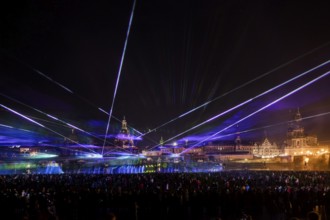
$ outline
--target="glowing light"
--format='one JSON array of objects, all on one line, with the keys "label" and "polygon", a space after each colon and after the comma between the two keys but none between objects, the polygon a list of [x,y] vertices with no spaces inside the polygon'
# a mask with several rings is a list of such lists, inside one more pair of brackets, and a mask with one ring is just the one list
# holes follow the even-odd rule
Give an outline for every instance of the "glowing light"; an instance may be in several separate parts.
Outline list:
[{"label": "glowing light", "polygon": [[51,115],[47,114],[46,113],[47,116],[55,120],[59,120],[59,119]]},{"label": "glowing light", "polygon": [[[310,85],[323,78],[329,75],[330,71],[327,72],[319,76],[305,84],[295,89],[283,96],[266,105],[254,112],[248,115],[234,123],[217,132],[214,134],[192,146],[193,147],[195,147],[215,136],[233,126],[249,118],[263,110],[286,98],[291,95]],[[181,152],[183,153],[189,149],[189,148]]]},{"label": "glowing light", "polygon": [[[48,117],[60,122],[67,125],[68,126],[74,129],[78,130],[95,138],[100,140],[100,138],[76,126],[66,122],[66,121],[60,119],[52,115],[46,113],[40,110],[30,106],[20,101],[6,95],[0,93],[3,96],[18,103],[23,105],[36,111],[42,114],[47,116]],[[27,129],[26,131],[28,131]]]},{"label": "glowing light", "polygon": [[86,158],[102,158],[104,157],[100,154],[88,154],[87,153]]},{"label": "glowing light", "polygon": [[112,114],[113,109],[115,101],[117,91],[119,83],[119,81],[123,64],[128,40],[129,35],[133,18],[135,6],[136,4],[136,0],[134,0],[133,6],[130,17],[128,29],[126,35],[123,52],[121,58],[120,64],[117,76],[117,78],[114,91],[113,99],[111,104],[111,108],[110,108],[108,121],[106,129],[104,141],[102,150],[102,154],[103,154],[104,148],[106,141],[109,128]]},{"label": "glowing light", "polygon": [[[201,108],[206,106],[211,103],[225,96],[254,82],[274,72],[279,69],[288,65],[298,60],[307,55],[312,53],[317,50],[329,44],[330,42],[327,42],[327,43],[316,48],[310,51],[279,66],[255,78],[221,95],[211,100],[206,102],[201,105],[190,110],[184,113],[173,119],[158,126],[153,129],[149,129],[149,131],[141,135],[142,136],[143,136],[152,132],[153,131],[173,122]],[[327,61],[303,73],[292,79],[293,80],[294,80],[316,69],[329,63],[330,61],[330,60]]]},{"label": "glowing light", "polygon": [[[165,143],[174,139],[186,133],[199,127],[216,119],[240,107],[251,102],[252,101],[265,95],[287,84],[292,81],[297,79],[329,63],[330,63],[330,60],[327,61],[302,73],[268,90],[260,94],[241,103],[217,115],[199,124],[194,126],[187,130],[178,134],[171,138],[163,142]],[[151,148],[152,149],[159,146],[159,144]],[[266,108],[274,104],[274,103],[269,104],[271,105],[264,107]],[[290,95],[288,94],[281,99],[283,99],[288,96]],[[321,78],[328,74],[329,73],[325,73]],[[312,83],[308,83],[307,83],[305,86],[306,86]],[[298,88],[297,91],[301,89],[302,88]],[[275,103],[280,101],[281,100],[279,100],[275,102]],[[315,79],[318,80],[319,78]],[[296,91],[292,92],[295,93]],[[314,81],[311,82],[313,83]]]},{"label": "glowing light", "polygon": [[48,76],[47,76],[38,70],[34,68],[32,68],[34,71],[47,79],[61,87],[67,91],[73,94],[73,92],[71,90],[59,83]]},{"label": "glowing light", "polygon": [[0,106],[17,115],[31,122],[40,126],[44,128],[45,126],[41,124],[26,116],[21,114],[22,113],[19,113],[12,109],[1,104],[0,105]]},{"label": "glowing light", "polygon": [[15,128],[13,127],[8,125],[0,124],[0,126],[8,128]]},{"label": "glowing light", "polygon": [[30,159],[44,159],[57,157],[59,156],[55,154],[51,154],[43,153],[32,152],[30,155]]},{"label": "glowing light", "polygon": [[[62,137],[66,138],[71,141],[83,147],[84,147],[84,146],[73,140],[69,138],[68,138],[61,134],[41,124],[26,116],[12,109],[1,104],[0,105],[0,106],[13,113],[33,123],[56,134]],[[92,149],[87,148],[88,150],[93,151]]]}]

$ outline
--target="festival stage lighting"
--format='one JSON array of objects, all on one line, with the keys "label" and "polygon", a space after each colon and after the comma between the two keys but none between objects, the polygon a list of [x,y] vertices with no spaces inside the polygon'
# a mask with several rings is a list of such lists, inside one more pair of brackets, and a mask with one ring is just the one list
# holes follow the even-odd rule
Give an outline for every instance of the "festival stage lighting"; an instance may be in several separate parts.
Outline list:
[{"label": "festival stage lighting", "polygon": [[295,89],[283,96],[273,101],[254,112],[248,115],[232,124],[226,127],[205,139],[193,145],[187,149],[180,153],[182,154],[186,152],[190,149],[194,147],[198,146],[204,142],[215,136],[233,126],[249,118],[263,110],[273,105],[282,100],[299,91],[304,88],[329,75],[330,71],[329,71],[325,73],[299,87]]},{"label": "festival stage lighting", "polygon": [[[195,126],[194,126],[187,130],[176,135],[175,136],[164,141],[164,143],[168,142],[188,132],[216,119],[240,107],[249,103],[254,100],[263,96],[287,84],[311,72],[330,63],[330,60],[327,61],[306,71],[282,83],[264,92],[237,105],[213,117]],[[151,148],[152,149],[158,146],[159,146],[159,144]]]},{"label": "festival stage lighting", "polygon": [[[245,83],[223,94],[192,109],[167,122],[164,123],[152,129],[151,129],[147,132],[142,134],[141,136],[143,136],[157,130],[158,129],[175,121],[199,109],[204,107],[213,102],[225,96],[254,82],[278,70],[312,53],[330,44],[330,42],[328,42],[303,54],[279,66]],[[317,67],[315,67],[315,69],[328,63],[329,63],[329,59],[328,61],[322,64]],[[307,73],[304,74],[298,77],[298,78],[306,74]]]},{"label": "festival stage lighting", "polygon": [[102,158],[104,157],[100,154],[86,154],[85,158]]},{"label": "festival stage lighting", "polygon": [[0,124],[1,127],[11,128],[15,128],[13,127],[8,125]]},{"label": "festival stage lighting", "polygon": [[55,120],[59,121],[59,119],[51,115],[47,114],[45,115]]},{"label": "festival stage lighting", "polygon": [[[0,106],[9,111],[29,121],[39,126],[44,128],[45,129],[54,133],[71,141],[74,143],[78,144],[78,145],[83,147],[85,148],[84,146],[73,140],[47,127],[41,124],[26,116],[12,109],[1,104],[0,105]],[[93,152],[95,152],[91,149],[87,148],[89,150]]]},{"label": "festival stage lighting", "polygon": [[26,159],[46,159],[51,158],[58,157],[58,155],[54,154],[41,153],[37,152],[32,152],[34,153],[30,153],[30,156]]},{"label": "festival stage lighting", "polygon": [[181,155],[177,153],[174,153],[170,155],[170,158],[176,158],[181,157]]},{"label": "festival stage lighting", "polygon": [[45,126],[37,122],[30,118],[19,113],[14,110],[7,107],[1,104],[0,105],[0,106],[9,111],[29,121],[42,127],[45,128]]},{"label": "festival stage lighting", "polygon": [[[218,136],[216,136],[210,139],[211,140],[216,140],[220,139],[224,137],[230,136],[237,135],[254,131],[259,130],[260,130],[264,129],[281,125],[290,123],[291,122],[295,122],[295,120],[289,120],[291,121],[287,121],[273,124],[260,127],[256,128],[253,128],[245,130],[232,133]],[[300,119],[303,120],[319,117],[325,116],[330,114],[330,112],[323,112],[325,113],[315,114],[317,115],[307,116]]]},{"label": "festival stage lighting", "polygon": [[136,0],[134,0],[133,6],[130,17],[129,24],[124,45],[123,52],[121,58],[120,64],[117,76],[117,78],[114,91],[113,99],[111,104],[111,108],[110,108],[108,121],[106,129],[105,136],[103,144],[102,153],[103,155],[104,148],[106,141],[109,128],[112,114],[113,109],[115,101],[117,91],[119,83],[119,81],[123,64],[126,50],[127,44],[132,22],[133,20],[134,11],[136,3]]},{"label": "festival stage lighting", "polygon": [[1,95],[11,100],[27,107],[34,110],[35,111],[57,121],[58,121],[70,127],[71,128],[78,130],[95,138],[101,140],[100,138],[96,136],[91,133],[84,130],[76,126],[66,122],[66,121],[60,119],[52,115],[46,113],[42,111],[24,103],[7,95],[0,93],[0,95]]}]

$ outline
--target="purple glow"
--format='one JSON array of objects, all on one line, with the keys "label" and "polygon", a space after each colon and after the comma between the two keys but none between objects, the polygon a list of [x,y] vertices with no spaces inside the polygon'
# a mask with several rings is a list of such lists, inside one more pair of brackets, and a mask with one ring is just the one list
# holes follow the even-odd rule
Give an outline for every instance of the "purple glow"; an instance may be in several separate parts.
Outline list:
[{"label": "purple glow", "polygon": [[[192,109],[185,113],[184,113],[177,117],[173,119],[154,128],[143,134],[140,135],[143,136],[152,132],[166,125],[195,111],[201,108],[206,106],[211,103],[235,91],[246,86],[246,85],[250,84],[255,81],[264,77],[275,71],[292,63],[300,59],[329,44],[329,42],[325,44],[313,49],[314,50],[308,51],[308,52],[281,65],[257,77],[229,91],[224,94],[213,99],[203,104]],[[265,92],[267,95],[267,93],[272,91],[273,90],[303,76],[310,72],[327,64],[330,62],[330,60],[327,61],[301,74],[293,78],[288,81],[283,83],[272,89]],[[264,93],[263,93],[258,96],[254,97],[255,98],[265,95]]]},{"label": "purple glow", "polygon": [[42,127],[45,128],[45,126],[37,122],[32,119],[17,112],[12,109],[9,108],[1,104],[0,105],[0,106],[13,113],[29,121]]},{"label": "purple glow", "polygon": [[117,137],[115,138],[122,139],[126,139],[137,140],[141,140],[143,139],[139,136],[136,136],[123,134],[119,134],[115,136]]},{"label": "purple glow", "polygon": [[183,151],[182,153],[184,153],[191,148],[195,147],[215,136],[233,126],[249,118],[272,105],[280,101],[297,92],[311,84],[326,76],[330,73],[330,71],[329,71],[325,73],[316,78],[301,86],[295,89],[283,96],[266,105],[254,112],[246,116],[232,124],[219,131],[205,139],[201,141],[189,148]]},{"label": "purple glow", "polygon": [[112,113],[115,100],[120,78],[122,67],[124,60],[129,35],[133,18],[135,6],[136,4],[136,0],[134,0],[133,7],[131,13],[130,19],[125,41],[124,46],[123,52],[121,58],[120,64],[117,76],[113,99],[111,104],[111,108],[110,108],[108,121],[106,129],[104,141],[102,150],[102,154],[103,154],[104,148],[106,141],[106,136],[107,136],[110,124]]},{"label": "purple glow", "polygon": [[[219,114],[187,130],[178,134],[173,137],[166,140],[163,142],[165,143],[174,139],[186,133],[203,125],[214,120],[215,119],[228,113],[244,105],[249,103],[254,100],[271,92],[293,81],[325,65],[329,63],[330,63],[330,60],[327,61],[302,73],[270,89],[260,94],[241,103]],[[160,146],[158,145],[155,146],[150,149],[152,149],[155,147]]]},{"label": "purple glow", "polygon": [[[41,124],[26,116],[19,113],[14,110],[7,107],[1,104],[0,105],[0,106],[13,113],[20,116],[21,117],[37,125],[39,125],[39,126],[44,128],[56,134],[61,136],[62,137],[66,138],[71,141],[78,144],[83,147],[85,146],[81,145],[77,142],[69,138],[68,138],[61,134],[49,128],[48,128]],[[87,148],[88,150],[92,151],[94,151],[90,149],[88,148]]]},{"label": "purple glow", "polygon": [[55,120],[59,120],[59,119],[51,115],[47,114],[45,115]]},{"label": "purple glow", "polygon": [[98,137],[78,127],[66,122],[66,121],[60,119],[56,117],[46,113],[40,110],[26,104],[22,102],[8,96],[3,94],[0,95],[2,95],[9,99],[21,104],[38,112],[44,115],[45,115],[50,118],[60,122],[67,125],[68,126],[75,129],[80,131],[91,136],[96,138],[99,139]]},{"label": "purple glow", "polygon": [[2,124],[0,124],[0,126],[8,128],[14,128],[14,127]]},{"label": "purple glow", "polygon": [[[242,131],[232,133],[218,136],[211,138],[211,140],[216,140],[220,139],[224,137],[230,136],[237,135],[250,132],[253,131],[259,130],[263,129],[277,126],[285,124],[296,121],[294,120],[289,120],[291,121],[287,121],[273,124],[260,127],[256,128],[253,128]],[[301,118],[303,120],[319,117],[325,116],[330,114],[330,112],[324,112],[326,113],[322,113],[314,115]]]}]

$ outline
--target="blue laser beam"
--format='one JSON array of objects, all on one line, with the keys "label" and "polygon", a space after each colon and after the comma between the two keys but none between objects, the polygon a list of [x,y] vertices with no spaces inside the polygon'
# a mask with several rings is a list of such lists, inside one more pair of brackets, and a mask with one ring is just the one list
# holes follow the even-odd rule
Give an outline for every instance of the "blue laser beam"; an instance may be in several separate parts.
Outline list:
[{"label": "blue laser beam", "polygon": [[[82,129],[76,126],[66,122],[66,121],[60,119],[52,115],[46,113],[38,109],[24,103],[16,99],[2,93],[0,93],[0,95],[1,95],[11,100],[27,107],[34,110],[35,111],[48,117],[52,119],[60,122],[66,125],[71,128],[78,130],[95,138],[99,140],[101,140],[101,139],[93,134]],[[112,144],[114,143],[108,142],[106,143],[110,143]]]},{"label": "blue laser beam", "polygon": [[121,58],[120,64],[117,76],[116,84],[115,86],[113,98],[109,112],[109,116],[106,128],[105,136],[102,149],[102,153],[101,154],[103,155],[104,148],[106,141],[110,124],[112,113],[115,101],[117,91],[119,83],[119,81],[123,64],[126,50],[127,45],[130,31],[133,19],[134,11],[136,3],[136,0],[134,0],[134,1],[130,17],[129,24],[124,45],[123,52]]},{"label": "blue laser beam", "polygon": [[[278,123],[262,126],[263,127],[253,128],[249,129],[232,133],[218,136],[211,138],[211,140],[216,140],[221,139],[221,138],[230,136],[237,135],[250,132],[267,128],[278,126],[289,123],[294,122],[296,121],[294,120],[288,120],[290,121],[286,121]],[[330,115],[330,112],[325,112],[321,113],[314,115],[303,117],[302,116],[301,120],[313,119],[311,118],[322,117],[328,115]]]},{"label": "blue laser beam", "polygon": [[[66,91],[76,96],[80,99],[92,106],[98,108],[98,110],[108,115],[109,117],[109,113],[104,110],[103,109],[98,107],[98,106],[87,99],[74,92],[66,86],[55,80],[49,76],[37,69],[33,67],[29,64],[21,60],[16,57],[12,56],[9,55],[9,56],[25,66],[32,70],[36,73],[53,83],[60,87]],[[128,127],[132,129],[136,132],[140,134],[142,134],[143,133],[134,128],[128,125]],[[116,117],[112,115],[111,117],[117,121],[120,122],[122,121]]]},{"label": "blue laser beam", "polygon": [[0,105],[1,107],[21,117],[41,127],[45,128],[45,126],[28,117],[16,111],[1,104]]},{"label": "blue laser beam", "polygon": [[295,89],[283,96],[273,101],[254,112],[246,116],[232,124],[224,128],[212,135],[195,144],[182,152],[180,153],[182,154],[186,152],[190,149],[200,145],[202,143],[206,141],[233,126],[251,117],[269,107],[284,99],[293,94],[308,86],[325,77],[328,75],[329,75],[330,71],[329,71],[325,73],[312,80],[305,84]]},{"label": "blue laser beam", "polygon": [[201,108],[202,108],[213,102],[230,94],[254,82],[288,65],[306,56],[311,54],[320,49],[330,44],[330,42],[326,42],[326,43],[315,48],[281,65],[271,70],[270,70],[263,74],[251,80],[246,82],[239,86],[219,96],[200,105],[182,114],[171,120],[160,125],[155,127],[156,128],[151,129],[147,132],[144,133],[140,136],[144,136],[152,132],[173,122],[190,114]]},{"label": "blue laser beam", "polygon": [[[254,100],[263,96],[287,84],[311,72],[319,68],[324,66],[329,63],[330,63],[330,60],[323,62],[323,63],[312,68],[288,80],[264,92],[237,105],[211,118],[206,120],[199,124],[194,126],[193,127],[174,136],[163,142],[166,143],[184,134],[201,126],[209,122],[213,121],[213,120],[222,116],[244,105],[249,103]],[[160,145],[157,145],[151,148],[152,149],[159,146]]]},{"label": "blue laser beam", "polygon": [[8,111],[13,113],[39,126],[60,136],[65,138],[79,145],[80,146],[81,146],[95,153],[96,153],[96,152],[88,148],[87,148],[79,143],[59,133],[47,127],[40,123],[39,123],[32,119],[12,109],[2,104],[0,104],[0,106]]}]

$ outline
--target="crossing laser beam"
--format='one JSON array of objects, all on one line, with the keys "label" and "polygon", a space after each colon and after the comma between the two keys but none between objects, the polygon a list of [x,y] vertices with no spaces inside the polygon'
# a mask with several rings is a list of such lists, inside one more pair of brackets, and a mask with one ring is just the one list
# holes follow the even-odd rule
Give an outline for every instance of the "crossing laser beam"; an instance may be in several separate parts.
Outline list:
[{"label": "crossing laser beam", "polygon": [[104,148],[106,141],[110,124],[112,113],[115,101],[117,91],[119,83],[119,81],[123,64],[126,50],[127,45],[130,31],[133,19],[134,11],[136,3],[136,0],[134,0],[134,1],[133,5],[129,22],[128,31],[127,29],[126,37],[124,45],[123,52],[121,58],[120,64],[117,76],[116,84],[115,86],[113,98],[109,112],[109,116],[106,128],[105,136],[102,149],[102,153],[101,154],[103,155]]},{"label": "crossing laser beam", "polygon": [[[2,93],[0,93],[0,95],[5,97],[11,100],[27,107],[34,110],[35,111],[48,117],[52,119],[60,122],[66,125],[71,128],[78,130],[82,132],[99,140],[101,140],[101,139],[93,134],[82,129],[65,121],[58,118],[52,115],[46,113],[38,109],[24,103],[16,99]],[[110,143],[112,144],[114,143],[108,142],[106,143]]]},{"label": "crossing laser beam", "polygon": [[270,70],[263,74],[251,80],[246,82],[239,86],[229,91],[228,91],[221,95],[198,106],[180,115],[173,119],[158,126],[154,128],[149,130],[149,131],[142,134],[141,137],[150,133],[157,130],[158,129],[169,124],[194,112],[199,109],[204,107],[211,103],[236,91],[260,79],[294,62],[306,56],[311,54],[316,51],[330,44],[330,42],[326,42],[326,43],[315,48],[281,65],[271,70]]},{"label": "crossing laser beam", "polygon": [[[92,106],[98,108],[98,110],[108,115],[109,117],[109,113],[104,110],[103,109],[98,107],[98,106],[87,99],[74,92],[66,86],[55,80],[49,76],[37,69],[33,67],[29,64],[19,59],[18,58],[7,54],[10,57],[14,59],[20,63],[27,67],[33,71],[46,79],[60,87],[70,93],[75,95],[76,96],[80,99]],[[128,127],[132,129],[136,132],[140,134],[142,134],[143,133],[134,128],[128,125]],[[120,122],[122,121],[116,117],[112,115],[111,117],[117,121]]]},{"label": "crossing laser beam", "polygon": [[[197,125],[196,125],[191,128],[176,135],[165,141],[163,142],[166,143],[184,134],[201,126],[209,122],[213,121],[213,120],[222,116],[242,106],[251,102],[256,99],[261,97],[285,85],[309,73],[319,68],[324,66],[329,63],[330,63],[330,60],[327,61],[306,71],[282,83],[264,92],[237,105],[209,119],[208,119],[201,123]],[[157,145],[149,149],[152,149],[161,145]]]},{"label": "crossing laser beam", "polygon": [[[218,136],[211,138],[211,140],[215,140],[220,139],[224,137],[236,135],[250,132],[254,131],[268,128],[273,127],[279,126],[285,124],[293,122],[295,122],[295,120],[289,120],[291,121],[286,121],[278,123],[262,126],[263,127],[253,128],[249,129],[232,133]],[[311,118],[322,117],[328,115],[330,115],[330,112],[323,112],[325,113],[321,113],[314,115],[303,117],[302,116],[301,120],[313,119]]]},{"label": "crossing laser beam", "polygon": [[21,117],[41,127],[56,134],[73,142],[74,143],[78,144],[78,145],[83,147],[95,153],[96,153],[96,152],[89,148],[87,148],[79,143],[59,133],[47,127],[40,123],[39,123],[32,119],[12,109],[4,105],[0,104],[1,107]]},{"label": "crossing laser beam", "polygon": [[182,154],[186,152],[190,149],[197,146],[222,132],[235,125],[251,117],[265,109],[288,97],[293,94],[308,86],[325,77],[328,75],[329,75],[330,71],[329,71],[325,73],[299,87],[295,89],[283,96],[273,101],[254,112],[246,116],[232,124],[224,128],[212,135],[195,144],[182,152],[180,153]]},{"label": "crossing laser beam", "polygon": [[1,104],[0,105],[1,107],[21,117],[41,127],[45,128],[45,126],[28,117],[16,111]]}]

